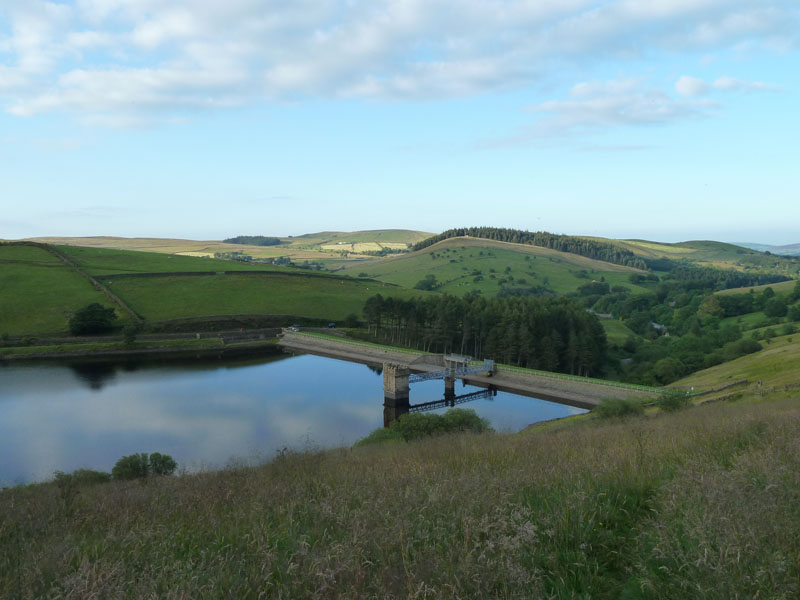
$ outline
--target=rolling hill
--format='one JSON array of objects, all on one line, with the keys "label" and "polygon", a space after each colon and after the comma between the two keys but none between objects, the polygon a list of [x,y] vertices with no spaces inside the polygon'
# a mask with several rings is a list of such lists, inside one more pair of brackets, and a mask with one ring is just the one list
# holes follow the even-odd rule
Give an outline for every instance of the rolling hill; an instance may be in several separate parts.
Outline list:
[{"label": "rolling hill", "polygon": [[218,253],[242,253],[257,259],[271,259],[286,257],[293,261],[324,261],[332,259],[342,259],[343,253],[364,257],[364,252],[379,252],[383,250],[405,250],[411,245],[432,235],[425,232],[395,229],[349,232],[320,232],[291,237],[281,237],[281,244],[273,246],[264,246],[228,243],[212,240],[193,240],[162,238],[129,238],[109,236],[83,237],[36,237],[28,240],[47,244],[150,252],[198,257],[213,257]]},{"label": "rolling hill", "polygon": [[440,285],[439,290],[456,295],[474,291],[492,297],[505,288],[507,294],[534,288],[544,292],[565,293],[575,291],[580,285],[602,279],[610,284],[640,290],[644,288],[630,283],[629,274],[642,272],[636,269],[536,246],[465,237],[459,237],[445,240],[411,253],[343,264],[343,272],[355,276],[365,276],[411,288],[427,275],[433,275]]}]

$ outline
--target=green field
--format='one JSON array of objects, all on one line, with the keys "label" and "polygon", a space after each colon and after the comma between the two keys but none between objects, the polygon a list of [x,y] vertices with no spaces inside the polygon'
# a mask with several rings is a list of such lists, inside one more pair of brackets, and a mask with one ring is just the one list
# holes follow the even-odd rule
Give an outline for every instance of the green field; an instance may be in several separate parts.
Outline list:
[{"label": "green field", "polygon": [[637,338],[642,337],[630,329],[621,321],[614,319],[601,319],[600,322],[604,329],[609,342],[614,344],[621,345],[630,337]]},{"label": "green field", "polygon": [[24,261],[39,264],[46,264],[59,265],[64,264],[58,258],[40,247],[25,245],[10,245],[0,244],[0,261]]},{"label": "green field", "polygon": [[378,293],[388,296],[410,297],[421,293],[369,281],[360,281],[334,277],[294,276],[278,274],[261,276],[234,275],[130,278],[114,280],[109,287],[136,311],[150,321],[215,315],[266,314],[288,315],[339,320],[351,313],[359,315],[367,298]]},{"label": "green field", "polygon": [[264,271],[297,270],[292,268],[278,267],[266,264],[251,264],[246,262],[146,252],[66,246],[56,246],[58,250],[69,256],[83,269],[92,275],[126,273],[175,272],[230,271],[234,270],[251,271]]},{"label": "green field", "polygon": [[412,253],[346,264],[343,272],[355,277],[362,273],[374,278],[410,288],[427,275],[432,273],[442,285],[438,290],[455,295],[462,295],[468,292],[479,292],[488,297],[494,297],[503,286],[510,288],[527,288],[540,286],[554,293],[567,293],[575,291],[579,286],[603,278],[612,286],[619,285],[639,291],[645,289],[628,281],[629,274],[641,272],[635,269],[530,245],[516,244],[469,238],[453,238]]},{"label": "green field", "polygon": [[[59,247],[85,271],[100,275],[212,271],[271,271],[262,275],[156,276],[124,278],[102,277],[100,281],[149,321],[225,315],[281,315],[340,320],[352,312],[360,316],[365,300],[376,293],[405,298],[426,293],[408,290],[378,282],[309,273],[303,270],[201,258],[99,248]],[[84,277],[39,247],[4,245],[0,247],[0,334],[66,334],[68,317],[76,310],[94,302],[114,306],[101,292],[96,291]],[[116,307],[122,325],[128,318]]]},{"label": "green field", "polygon": [[[100,292],[95,290],[89,281],[61,262],[54,266],[0,262],[0,334],[66,333],[68,319],[74,311],[92,302],[97,302],[109,307],[117,307]],[[39,249],[43,259],[49,262],[55,257]],[[8,256],[7,248],[0,247],[0,256]],[[119,308],[116,313],[125,320],[125,316]],[[27,255],[34,256],[34,252]]]},{"label": "green field", "polygon": [[741,288],[735,288],[714,292],[719,295],[750,293],[751,289],[755,293],[762,293],[766,288],[770,287],[777,293],[789,293],[793,291],[797,282],[796,280],[790,280],[777,283]]}]

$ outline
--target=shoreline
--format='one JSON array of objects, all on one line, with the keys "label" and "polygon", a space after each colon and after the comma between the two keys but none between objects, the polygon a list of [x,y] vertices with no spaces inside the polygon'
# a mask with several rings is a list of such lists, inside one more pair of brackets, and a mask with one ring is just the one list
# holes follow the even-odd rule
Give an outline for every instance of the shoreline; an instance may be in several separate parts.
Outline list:
[{"label": "shoreline", "polygon": [[[156,358],[217,357],[221,358],[237,356],[278,354],[283,352],[275,340],[266,341],[235,343],[210,346],[206,345],[193,345],[189,344],[172,347],[163,345],[150,348],[112,348],[79,350],[69,351],[65,349],[52,351],[23,353],[6,355],[2,352],[8,348],[0,348],[0,365],[13,362],[28,361],[52,361],[89,358],[94,359]],[[37,346],[29,346],[23,348],[35,350]]]}]

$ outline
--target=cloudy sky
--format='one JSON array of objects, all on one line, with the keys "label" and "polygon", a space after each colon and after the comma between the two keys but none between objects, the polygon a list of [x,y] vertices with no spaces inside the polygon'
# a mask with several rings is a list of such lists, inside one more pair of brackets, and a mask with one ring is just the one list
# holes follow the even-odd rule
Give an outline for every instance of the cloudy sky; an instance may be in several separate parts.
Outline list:
[{"label": "cloudy sky", "polygon": [[793,0],[231,0],[0,0],[0,239],[48,235],[156,236],[213,239],[239,234],[292,235],[321,230],[348,230],[396,227],[438,231],[455,226],[490,225],[568,233],[664,240],[713,239],[775,243],[800,242],[799,152],[800,126],[800,3]]}]

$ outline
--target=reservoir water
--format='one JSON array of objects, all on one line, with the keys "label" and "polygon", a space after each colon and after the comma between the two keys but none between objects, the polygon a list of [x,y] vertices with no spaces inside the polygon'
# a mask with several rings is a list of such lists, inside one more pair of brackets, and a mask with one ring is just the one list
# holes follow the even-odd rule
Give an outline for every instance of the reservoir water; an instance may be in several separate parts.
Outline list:
[{"label": "reservoir water", "polygon": [[[379,371],[364,365],[310,355],[283,355],[266,359],[243,361],[218,360],[111,362],[0,364],[0,487],[49,479],[55,470],[68,471],[85,468],[109,471],[119,457],[137,452],[160,452],[172,455],[182,468],[191,471],[266,460],[284,448],[295,450],[348,446],[383,424],[383,381]],[[489,420],[496,431],[518,431],[532,423],[585,412],[581,409],[499,391],[496,397],[463,404]],[[443,381],[427,381],[411,385],[412,405],[443,398]],[[460,395],[479,389],[458,383],[456,393]]]}]

